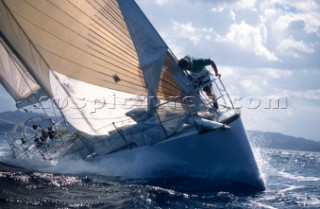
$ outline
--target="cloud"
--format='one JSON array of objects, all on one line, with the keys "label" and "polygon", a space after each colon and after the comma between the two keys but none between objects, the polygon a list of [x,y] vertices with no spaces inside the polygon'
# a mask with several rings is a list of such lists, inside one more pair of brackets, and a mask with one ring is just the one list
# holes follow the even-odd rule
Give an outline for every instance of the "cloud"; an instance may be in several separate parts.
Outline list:
[{"label": "cloud", "polygon": [[[294,52],[298,52],[310,54],[313,54],[315,51],[312,47],[307,45],[306,43],[302,41],[298,41],[291,38],[287,38],[280,42],[280,43],[277,48],[278,51],[281,52],[292,52],[294,55]],[[301,57],[300,55],[296,55],[295,57]]]},{"label": "cloud", "polygon": [[221,38],[218,38],[217,41],[222,42],[230,43],[235,45],[245,50],[253,51],[256,55],[265,57],[268,60],[273,61],[278,60],[274,53],[270,52],[266,47],[267,30],[264,24],[260,24],[255,27],[252,26],[243,21],[239,24],[233,24],[230,26],[230,30],[225,36],[221,36]]},{"label": "cloud", "polygon": [[315,33],[319,31],[320,23],[320,14],[313,11],[310,11],[310,13],[297,13],[285,12],[276,10],[270,11],[270,8],[269,10],[266,14],[266,15],[270,15],[270,13],[273,17],[268,16],[270,20],[274,19],[273,29],[276,31],[280,32],[280,35],[285,35],[291,23],[299,21],[302,21],[304,25],[303,30],[306,33]]},{"label": "cloud", "polygon": [[292,71],[288,70],[271,69],[262,69],[265,75],[264,78],[265,76],[276,79],[286,78],[292,76]]},{"label": "cloud", "polygon": [[[298,71],[296,70],[287,70],[279,68],[257,68],[253,70],[249,68],[230,66],[219,66],[222,78],[230,94],[233,98],[242,99],[236,103],[241,106],[243,120],[247,129],[266,131],[280,132],[286,134],[298,136],[303,136],[312,139],[319,139],[319,134],[315,130],[316,126],[314,123],[318,124],[318,116],[320,112],[320,86],[316,81],[320,79],[320,71],[311,71],[306,69]],[[253,98],[255,103],[251,104],[249,98]],[[255,106],[260,101],[259,107],[255,108],[250,108]],[[279,101],[279,108],[277,108],[277,101]],[[310,124],[302,129],[301,129],[306,124]],[[270,109],[270,105],[269,101],[272,101]]]},{"label": "cloud", "polygon": [[320,103],[320,89],[316,89],[314,90],[298,91],[288,91],[287,93],[289,97],[293,96],[294,97],[301,98],[299,99],[304,99],[305,101],[310,100],[318,100]]},{"label": "cloud", "polygon": [[256,10],[256,0],[240,0],[242,1],[237,1],[232,4],[231,7],[232,8],[236,10],[244,10],[248,9],[252,10]]},{"label": "cloud", "polygon": [[222,4],[224,5],[219,5],[211,9],[212,12],[216,13],[220,13],[224,11],[225,11],[226,7],[227,9],[226,4]]},{"label": "cloud", "polygon": [[280,18],[284,17],[284,20],[289,24],[294,21],[298,21],[300,20],[304,22],[304,31],[307,33],[311,33],[319,31],[320,23],[320,7],[319,2],[317,2],[313,0],[306,1],[302,0],[298,1],[290,1],[286,0],[288,1],[284,1],[284,5],[288,5],[289,7],[294,8],[290,11],[282,12]]},{"label": "cloud", "polygon": [[320,7],[318,2],[312,0],[308,1],[298,0],[299,1],[280,0],[261,3],[261,12],[267,21],[269,32],[277,51],[275,52],[286,56],[290,56],[296,58],[302,58],[304,54],[315,54],[317,45],[313,44],[309,44],[312,36],[318,37],[313,39],[319,39],[320,35]]},{"label": "cloud", "polygon": [[168,2],[170,0],[156,0],[155,3],[161,6],[162,6]]},{"label": "cloud", "polygon": [[[214,57],[230,95],[240,97],[255,96],[259,98],[288,98],[289,109],[269,110],[264,108],[253,110],[244,108],[242,114],[247,128],[265,131],[274,131],[320,139],[317,131],[319,122],[320,104],[319,98],[320,92],[319,82],[320,78],[319,62],[320,50],[320,1],[316,0],[274,0],[266,1],[244,0],[215,0],[157,0],[153,1],[137,0],[136,1],[177,57],[181,57],[187,54],[198,56],[207,56]],[[301,124],[309,124],[302,129]],[[4,98],[0,101],[13,101]],[[222,63],[229,66],[221,66]]]},{"label": "cloud", "polygon": [[[236,10],[248,10],[246,9],[252,10],[256,10],[256,0],[241,0],[223,1],[212,1],[210,0],[210,3],[213,3],[215,7],[211,10],[214,12],[221,12],[227,9]],[[208,0],[207,2],[209,2]]]},{"label": "cloud", "polygon": [[229,15],[224,16],[230,18],[235,22],[228,26],[229,30],[225,35],[219,34],[223,38],[219,40],[251,51],[260,57],[264,57],[270,61],[277,61],[281,63],[290,65],[289,58],[303,58],[304,54],[312,55],[316,54],[319,43],[315,44],[311,44],[311,39],[315,40],[319,40],[320,34],[320,7],[319,2],[312,0],[308,1],[300,0],[295,1],[285,0],[275,0],[259,2],[253,0],[249,1],[225,1],[216,3],[216,7],[210,10],[217,15],[226,14],[229,10]]},{"label": "cloud", "polygon": [[214,36],[215,36],[215,32],[214,32],[213,28],[199,27],[195,27],[191,22],[183,23],[179,23],[175,21],[173,21],[172,30],[177,37],[190,40],[194,45],[197,45],[200,40],[211,40],[213,35]]}]

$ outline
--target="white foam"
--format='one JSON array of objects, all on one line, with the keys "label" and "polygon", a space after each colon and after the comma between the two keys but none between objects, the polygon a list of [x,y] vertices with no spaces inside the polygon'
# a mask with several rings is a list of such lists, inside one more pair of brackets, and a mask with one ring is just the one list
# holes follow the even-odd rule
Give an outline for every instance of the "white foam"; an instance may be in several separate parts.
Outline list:
[{"label": "white foam", "polygon": [[297,201],[296,201],[298,204],[303,206],[304,207],[308,207],[319,208],[320,204],[320,199],[319,197],[311,196],[299,196]]},{"label": "white foam", "polygon": [[250,202],[259,208],[273,209],[277,209],[277,208],[266,204],[254,201],[252,201]]},{"label": "white foam", "polygon": [[[168,156],[162,156],[157,159],[152,158],[149,153],[140,152],[135,155],[134,158],[119,158],[115,157],[109,158],[103,158],[98,160],[90,161],[78,159],[66,158],[61,159],[56,161],[53,161],[49,164],[40,166],[31,164],[27,165],[45,172],[58,173],[86,174],[91,174],[109,176],[119,176],[127,178],[132,178],[136,179],[143,178],[152,178],[153,176],[152,170],[157,169],[157,167],[161,167],[162,162],[167,162],[168,160],[164,159]],[[169,160],[173,161],[172,159]]]},{"label": "white foam", "polygon": [[298,186],[292,185],[294,186],[288,186],[288,187],[278,191],[280,193],[284,193],[289,191],[293,191],[293,190],[305,188],[305,186]]},{"label": "white foam", "polygon": [[270,167],[270,166],[267,159],[265,158],[267,157],[262,155],[262,150],[258,147],[253,146],[251,145],[253,153],[255,158],[260,172],[260,176],[265,183],[266,185],[267,183],[268,172]]},{"label": "white foam", "polygon": [[288,173],[281,171],[278,172],[282,177],[295,180],[300,181],[320,181],[320,178],[319,177],[305,176],[293,175],[295,174]]}]

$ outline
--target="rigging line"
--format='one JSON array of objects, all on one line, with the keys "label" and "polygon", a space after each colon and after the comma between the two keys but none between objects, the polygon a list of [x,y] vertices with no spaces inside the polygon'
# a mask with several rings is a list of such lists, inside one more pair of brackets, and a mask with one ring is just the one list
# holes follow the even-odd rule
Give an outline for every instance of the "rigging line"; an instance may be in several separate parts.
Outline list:
[{"label": "rigging line", "polygon": [[128,142],[125,137],[120,128],[118,129],[115,124],[116,123],[112,123],[116,130],[125,142],[125,143],[129,143]]},{"label": "rigging line", "polygon": [[[73,112],[75,113],[70,113],[66,114],[68,115],[68,118],[79,119],[83,119],[81,118],[74,118],[69,116],[77,115],[80,113],[76,112]],[[65,108],[60,108],[60,110],[64,109]],[[58,109],[59,109],[59,108],[58,107]]]},{"label": "rigging line", "polygon": [[178,60],[177,58],[169,47],[168,46],[167,53],[169,54],[168,56],[170,57],[169,55],[172,55],[171,56],[171,59],[172,57],[177,64]]},{"label": "rigging line", "polygon": [[[134,123],[132,121],[126,120],[122,120],[124,121],[120,121],[114,122],[114,123],[118,123],[117,124],[126,122],[127,123],[126,125],[138,125],[137,127],[140,128],[139,125],[140,124]],[[107,124],[101,127],[97,128],[97,130],[108,129],[106,128],[110,129],[107,127],[113,126],[113,123],[110,123],[111,124]],[[125,121],[129,121],[127,122]],[[111,129],[110,131],[112,131]]]},{"label": "rigging line", "polygon": [[[102,120],[104,120],[117,119],[122,118],[127,118],[127,119],[119,121],[116,121],[118,122],[116,123],[121,122],[128,120],[133,120],[129,117],[127,116],[117,116],[119,117],[115,117],[105,118],[107,117],[101,118],[96,118],[86,117],[87,119]],[[83,118],[77,117],[70,117],[68,118],[77,119],[81,119]],[[74,113],[73,115],[75,115]]]},{"label": "rigging line", "polygon": [[[131,118],[127,118],[127,119],[117,121],[114,123],[125,123],[123,122],[135,124],[136,122],[132,119]],[[119,116],[119,118],[120,118],[120,117]]]},{"label": "rigging line", "polygon": [[[80,100],[80,102],[88,102],[98,104],[111,105],[115,105],[115,106],[119,105],[126,106],[124,105],[131,106],[141,106],[146,105],[142,103],[146,101],[146,97],[145,95],[143,99],[130,98],[124,97],[117,97],[111,94],[110,99],[105,99],[107,98],[103,97],[102,100],[98,99],[94,100],[86,99],[84,97],[80,97],[74,96],[75,99]],[[113,103],[109,102],[106,102],[106,100],[112,100],[114,101]],[[115,101],[119,101],[124,100],[124,101],[122,104],[121,102],[117,103]],[[136,103],[129,103],[130,102],[138,102]],[[130,104],[125,103],[127,102]],[[95,109],[100,109],[98,108],[97,108]]]},{"label": "rigging line", "polygon": [[[117,109],[111,106],[122,106],[122,110],[128,110],[133,107],[142,107],[142,108],[147,106],[147,104],[124,104],[118,103],[120,104],[109,103],[105,103],[106,106],[104,106],[100,108],[91,107],[93,108],[91,109],[95,109],[95,112],[89,112],[91,113],[100,112],[98,111],[104,108],[108,108],[109,110],[113,110]],[[78,108],[74,107],[76,108],[71,108],[74,109],[84,109],[82,108]],[[109,105],[112,107],[107,107]],[[60,108],[63,109],[65,108]]]},{"label": "rigging line", "polygon": [[[54,114],[56,122],[58,120],[58,116],[55,110],[55,108],[53,102],[50,102],[52,110],[53,110],[53,114]],[[60,114],[60,116],[61,116],[61,115]]]}]

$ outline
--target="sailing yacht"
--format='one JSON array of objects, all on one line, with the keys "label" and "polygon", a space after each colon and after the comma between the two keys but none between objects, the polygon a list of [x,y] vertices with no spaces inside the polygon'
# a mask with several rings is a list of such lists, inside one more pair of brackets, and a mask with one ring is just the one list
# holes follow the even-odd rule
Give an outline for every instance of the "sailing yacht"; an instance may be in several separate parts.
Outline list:
[{"label": "sailing yacht", "polygon": [[[261,190],[265,187],[242,123],[239,109],[234,106],[220,78],[212,77],[211,81],[221,112],[216,116],[211,100],[202,92],[202,86],[196,86],[186,73],[177,66],[177,59],[142,12],[134,0],[53,1],[49,0],[0,0],[0,38],[2,64],[0,70],[2,84],[16,101],[19,108],[42,103],[45,100],[50,100],[55,105],[66,121],[74,127],[77,131],[59,153],[55,148],[55,158],[60,158],[73,156],[92,162],[104,159],[121,159],[127,162],[137,160],[136,156],[143,154],[149,159],[140,159],[142,164],[148,161],[150,172],[156,172],[170,176],[175,175],[198,176],[240,183]],[[16,81],[10,80],[15,72]],[[45,150],[51,150],[49,145]],[[24,91],[20,90],[24,84]]]}]

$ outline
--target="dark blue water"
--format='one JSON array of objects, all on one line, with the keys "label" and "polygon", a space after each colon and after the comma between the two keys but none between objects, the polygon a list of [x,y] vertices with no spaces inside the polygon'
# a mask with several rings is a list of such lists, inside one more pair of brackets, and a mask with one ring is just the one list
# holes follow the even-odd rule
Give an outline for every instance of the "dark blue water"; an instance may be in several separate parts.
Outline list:
[{"label": "dark blue water", "polygon": [[[15,208],[19,209],[28,208],[110,208],[232,208],[265,208],[269,209],[276,208],[320,208],[320,153],[280,150],[254,149],[255,155],[266,182],[267,190],[262,192],[256,192],[243,187],[220,182],[210,182],[176,177],[172,179],[160,179],[147,182],[121,179],[122,178],[94,175],[76,174],[60,174],[52,172],[38,172],[15,167],[0,162],[0,209]],[[6,149],[1,144],[0,149],[0,160],[6,157]]]}]

